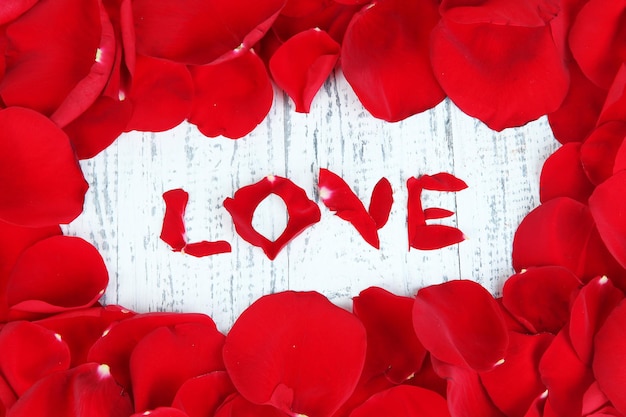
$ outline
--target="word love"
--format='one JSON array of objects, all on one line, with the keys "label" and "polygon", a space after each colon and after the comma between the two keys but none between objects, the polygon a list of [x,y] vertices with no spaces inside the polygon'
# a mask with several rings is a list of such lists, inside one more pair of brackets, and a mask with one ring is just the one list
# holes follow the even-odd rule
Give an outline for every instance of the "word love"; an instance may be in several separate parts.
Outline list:
[{"label": "word love", "polygon": [[[308,227],[320,221],[321,215],[319,206],[307,196],[305,191],[286,178],[270,175],[256,183],[237,190],[232,198],[228,198],[222,203],[231,216],[237,233],[250,244],[261,248],[269,259],[273,260],[286,245]],[[327,208],[352,225],[369,245],[379,249],[379,239],[378,232],[387,222],[393,202],[392,188],[388,180],[383,178],[374,186],[368,210],[342,178],[327,169],[320,169],[318,183],[320,199]],[[452,216],[454,212],[440,208],[423,208],[421,198],[423,190],[447,192],[458,192],[468,187],[465,182],[447,173],[424,175],[417,178],[413,177],[408,180],[407,224],[409,247],[424,250],[433,250],[459,243],[466,238],[458,228],[437,224],[427,224],[428,220],[442,219]],[[232,251],[228,241],[204,241],[192,243],[187,243],[184,216],[189,194],[180,188],[163,193],[166,207],[161,235],[161,239],[171,246],[173,250],[199,257]],[[252,224],[255,210],[270,194],[278,195],[285,203],[288,215],[286,227],[277,240],[270,240],[257,231]]]}]

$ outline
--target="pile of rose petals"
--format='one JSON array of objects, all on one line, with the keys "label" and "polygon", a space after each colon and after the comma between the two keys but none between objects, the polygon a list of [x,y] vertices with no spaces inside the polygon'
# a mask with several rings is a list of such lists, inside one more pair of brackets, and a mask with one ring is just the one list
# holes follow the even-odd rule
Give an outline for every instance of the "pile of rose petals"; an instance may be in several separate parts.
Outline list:
[{"label": "pile of rose petals", "polygon": [[[0,3],[0,416],[375,416],[582,417],[626,416],[626,2],[604,0],[14,0]],[[475,282],[455,281],[423,288],[413,298],[370,287],[354,299],[352,313],[335,306],[318,293],[284,292],[260,298],[241,315],[227,335],[220,334],[210,317],[201,314],[135,313],[118,306],[97,304],[109,281],[103,261],[95,248],[81,239],[62,235],[58,224],[69,223],[81,213],[87,185],[78,164],[109,146],[124,130],[165,131],[186,119],[208,136],[242,137],[265,118],[273,99],[272,81],[293,99],[297,111],[308,111],[316,92],[336,67],[340,69],[370,114],[392,122],[433,107],[447,96],[465,112],[485,122],[491,129],[518,126],[547,114],[556,138],[564,145],[546,161],[541,175],[541,204],[522,221],[512,246],[516,274],[507,281],[497,300]],[[382,213],[366,212],[361,203],[334,197],[329,203],[341,216],[366,224],[371,236],[384,220]],[[184,223],[176,235],[175,250],[226,251],[224,244],[216,249],[176,237],[184,236]],[[175,196],[179,211],[185,211],[186,196]],[[340,214],[346,207],[358,206],[359,215]]]}]

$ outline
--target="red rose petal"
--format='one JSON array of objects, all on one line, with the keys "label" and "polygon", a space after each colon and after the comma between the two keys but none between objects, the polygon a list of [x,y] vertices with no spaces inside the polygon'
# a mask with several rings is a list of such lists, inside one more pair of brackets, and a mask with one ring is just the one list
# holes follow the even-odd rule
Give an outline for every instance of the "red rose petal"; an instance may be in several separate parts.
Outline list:
[{"label": "red rose petal", "polygon": [[271,108],[273,97],[273,91],[271,83],[263,62],[253,51],[242,51],[234,59],[214,65],[190,67],[194,83],[195,95],[188,121],[195,124],[202,133],[209,137],[215,137],[221,135],[233,139],[243,137],[252,131],[265,117]]},{"label": "red rose petal", "polygon": [[364,328],[355,316],[335,306],[320,294],[311,292],[299,293],[289,291],[262,297],[241,314],[227,336],[223,354],[226,367],[233,383],[242,396],[255,404],[270,404],[291,415],[296,414],[324,417],[332,415],[354,390],[362,370],[366,352],[366,336]]},{"label": "red rose petal", "polygon": [[27,417],[53,415],[67,417],[127,417],[133,412],[131,402],[127,393],[123,392],[111,376],[108,366],[91,363],[82,365],[64,372],[56,372],[41,380],[22,396],[9,411],[8,417]]},{"label": "red rose petal", "polygon": [[597,187],[592,195],[589,199],[589,207],[594,219],[601,237],[604,242],[611,253],[623,267],[626,267],[626,203],[623,197],[626,193],[626,171],[621,171]]},{"label": "red rose petal", "polygon": [[7,410],[11,408],[13,404],[17,401],[17,397],[11,388],[2,376],[0,374],[0,416],[5,417]]},{"label": "red rose petal", "polygon": [[[101,46],[103,32],[101,8],[98,0],[44,0],[39,2],[7,28],[8,49],[6,74],[0,85],[0,95],[7,106],[18,106],[31,108],[49,116],[58,109],[76,87],[86,95],[72,98],[81,102],[79,106],[85,108],[94,101],[104,86],[110,69],[109,55],[114,51],[102,50],[102,64],[97,62],[97,49]],[[81,81],[89,77],[100,86],[81,86]],[[90,74],[95,64],[98,68],[99,75]],[[70,119],[77,116],[81,111],[76,111]],[[111,33],[104,42],[109,43]]]},{"label": "red rose petal", "polygon": [[142,411],[170,405],[180,387],[187,380],[214,371],[223,369],[221,350],[224,342],[224,336],[218,332],[213,323],[184,323],[170,327],[160,327],[143,337],[134,348],[130,358],[130,371],[133,389],[133,398],[136,411]]},{"label": "red rose petal", "polygon": [[68,346],[59,335],[39,325],[21,321],[8,323],[0,332],[0,371],[17,395],[21,396],[35,383],[40,379],[57,371],[64,371],[68,369],[70,364],[70,352]]},{"label": "red rose petal", "polygon": [[324,7],[326,2],[323,0],[288,0],[285,6],[282,10],[280,14],[282,16],[295,17],[299,17],[308,15],[317,12]]},{"label": "red rose petal", "polygon": [[31,110],[19,108],[8,108],[0,111],[0,182],[3,186],[0,192],[0,218],[11,223],[32,227],[36,227],[68,223],[74,219],[81,213],[85,194],[88,187],[73,153],[67,136],[50,120]]},{"label": "red rose petal", "polygon": [[139,55],[137,57],[135,70],[133,74],[132,88],[128,94],[127,99],[132,101],[133,107],[132,116],[125,130],[151,131],[155,132],[168,130],[180,124],[189,115],[193,97],[193,84],[190,72],[185,65],[160,60]]},{"label": "red rose petal", "polygon": [[565,197],[561,197],[549,201],[535,209],[523,219],[515,234],[513,244],[513,266],[517,271],[537,266],[561,266],[567,268],[582,280],[586,281],[599,275],[607,275],[620,280],[623,274],[618,264],[612,258],[602,241],[588,207],[581,203]]},{"label": "red rose petal", "polygon": [[523,27],[539,27],[544,26],[558,15],[561,8],[559,1],[553,0],[529,0],[522,2],[514,0],[486,1],[448,0],[442,0],[440,10],[447,18],[459,23],[467,24],[478,23],[488,23],[496,25],[525,26]]},{"label": "red rose petal", "polygon": [[505,283],[503,289],[503,305],[512,315],[532,333],[548,332],[556,335],[568,321],[570,314],[570,304],[577,291],[582,285],[578,278],[565,268],[559,267],[545,266],[547,267],[532,268],[511,277]]},{"label": "red rose petal", "polygon": [[163,198],[166,206],[160,238],[166,243],[175,251],[180,251],[186,246],[186,229],[184,221],[184,216],[189,196],[187,192],[182,189],[173,189],[163,193]]},{"label": "red rose petal", "polygon": [[431,108],[443,100],[445,95],[435,78],[430,60],[430,32],[440,19],[436,1],[430,0],[419,2],[400,0],[388,0],[383,2],[375,2],[364,8],[353,17],[346,32],[342,48],[342,68],[345,76],[366,109],[375,117],[389,121],[398,121]]},{"label": "red rose petal", "polygon": [[377,417],[387,415],[393,415],[409,417],[442,417],[451,416],[445,399],[434,392],[422,388],[402,385],[383,391],[374,395],[350,414],[350,417]]},{"label": "red rose petal", "polygon": [[393,202],[393,191],[390,183],[384,176],[375,186],[373,190],[368,211],[369,214],[375,222],[378,229],[384,227],[388,220]]},{"label": "red rose petal", "polygon": [[59,314],[37,321],[38,324],[51,330],[60,335],[62,339],[69,346],[71,354],[71,368],[87,362],[88,351],[97,340],[99,340],[105,330],[109,328],[115,323],[128,318],[132,317],[135,313],[118,306],[110,305],[105,307],[101,306]]},{"label": "red rose petal", "polygon": [[291,416],[271,406],[254,404],[248,401],[238,393],[228,398],[225,402],[217,411],[213,417],[286,417]]},{"label": "red rose petal", "polygon": [[581,415],[583,395],[593,381],[593,375],[590,369],[579,359],[570,342],[566,327],[559,333],[545,352],[539,364],[539,369],[542,379],[548,390],[548,402],[557,415],[570,416]]},{"label": "red rose petal", "polygon": [[135,23],[137,53],[144,55],[161,58],[186,64],[202,65],[229,58],[238,54],[237,50],[241,47],[248,49],[260,39],[271,25],[285,4],[287,0],[264,0],[251,3],[244,0],[225,1],[215,0],[182,0],[174,2],[166,0],[133,0],[133,11]]},{"label": "red rose petal", "polygon": [[183,411],[190,417],[199,417],[214,416],[218,408],[223,404],[227,397],[236,392],[232,384],[228,375],[225,371],[216,371],[198,377],[192,378],[183,383],[172,402],[172,406]]},{"label": "red rose petal", "polygon": [[353,307],[354,313],[362,322],[366,329],[367,335],[367,353],[363,379],[368,379],[368,375],[375,376],[383,374],[393,383],[399,384],[414,376],[421,368],[427,353],[415,334],[412,324],[412,312],[414,300],[412,298],[396,296],[380,288],[372,287],[363,291],[353,299]]},{"label": "red rose petal", "polygon": [[312,100],[333,69],[340,53],[340,45],[327,34],[319,29],[310,29],[294,36],[281,45],[272,56],[269,62],[269,67],[273,78],[277,85],[287,93],[295,103],[297,112],[308,113]]},{"label": "red rose petal", "polygon": [[539,361],[544,352],[553,339],[552,335],[546,333],[532,336],[509,332],[509,347],[505,356],[505,362],[490,371],[479,374],[480,378],[489,396],[495,405],[508,417],[524,417],[530,404],[545,391],[545,387],[541,380],[538,369]]},{"label": "red rose petal", "polygon": [[[307,197],[305,191],[286,178],[271,175],[252,185],[246,186],[236,191],[233,198],[227,198],[224,202],[224,206],[231,215],[233,219],[237,233],[245,240],[255,246],[262,248],[267,257],[272,260],[276,257],[280,250],[305,229],[320,220],[321,214],[319,206]],[[252,225],[252,218],[257,207],[269,194],[274,194],[282,198],[286,205],[289,218],[285,229],[276,240],[271,241],[256,231]]]},{"label": "red rose petal", "polygon": [[10,22],[18,17],[22,14],[29,10],[32,6],[38,2],[38,0],[17,0],[9,2],[3,2],[0,6],[0,26]]},{"label": "red rose petal", "polygon": [[593,344],[595,335],[613,309],[624,299],[624,295],[620,290],[616,289],[608,278],[604,277],[599,277],[589,282],[580,292],[574,301],[571,310],[571,316],[569,326],[569,333],[572,346],[583,363],[590,365],[593,355]]},{"label": "red rose petal", "polygon": [[608,122],[599,126],[590,134],[582,145],[580,150],[581,154],[581,160],[586,173],[591,182],[597,185],[601,183],[610,177],[614,170],[614,165],[617,154],[622,144],[626,138],[626,121],[615,121],[613,122]]},{"label": "red rose petal", "polygon": [[[320,198],[324,204],[329,210],[334,211],[337,216],[351,223],[367,243],[377,249],[380,247],[378,232],[378,225],[366,210],[363,204],[342,178],[327,169],[320,169],[318,184],[320,191]],[[379,217],[384,217],[384,213],[379,213]]]},{"label": "red rose petal", "polygon": [[476,117],[493,129],[500,131],[507,127],[520,126],[545,114],[557,110],[567,93],[569,82],[568,74],[560,49],[556,44],[550,26],[528,27],[481,23],[461,24],[448,17],[446,12],[443,19],[434,30],[432,36],[432,63],[437,79],[446,93],[466,114]]},{"label": "red rose petal", "polygon": [[581,143],[568,143],[560,148],[554,153],[548,157],[543,166],[540,179],[540,199],[542,203],[557,197],[568,197],[576,200],[585,203],[593,191],[594,186],[589,180],[583,168],[580,152]]},{"label": "red rose petal", "polygon": [[103,295],[108,283],[108,272],[100,254],[92,245],[80,238],[65,236],[57,236],[42,240],[25,250],[17,261],[8,281],[7,290],[7,299],[12,317],[36,317],[47,314],[79,309],[91,306]]},{"label": "red rose petal", "polygon": [[131,388],[131,378],[129,370],[130,359],[134,348],[145,336],[160,327],[166,326],[170,327],[185,323],[203,323],[209,326],[215,326],[211,318],[202,314],[151,313],[135,316],[119,322],[105,331],[99,340],[94,343],[88,354],[88,360],[93,362],[106,363],[111,367],[111,371],[116,381],[129,392]]},{"label": "red rose petal", "polygon": [[480,371],[491,369],[501,361],[506,351],[508,343],[508,335],[504,320],[499,306],[491,294],[477,283],[463,280],[454,280],[443,284],[426,287],[418,291],[413,310],[413,325],[419,340],[432,355],[442,361]]},{"label": "red rose petal", "polygon": [[121,101],[107,96],[101,96],[81,115],[63,128],[70,140],[78,158],[82,160],[92,158],[112,144],[125,130],[132,115],[133,108],[132,103],[128,100]]},{"label": "red rose petal", "polygon": [[623,396],[626,389],[626,339],[624,331],[626,327],[626,302],[621,302],[612,312],[607,318],[604,324],[598,332],[595,338],[595,353],[593,361],[593,372],[601,389],[611,401],[613,406],[622,414],[626,414],[626,397]]},{"label": "red rose petal", "polygon": [[598,120],[598,125],[608,122],[622,120],[626,119],[626,61],[620,67],[615,77],[606,97],[603,108]]},{"label": "red rose petal", "polygon": [[186,413],[178,409],[170,407],[160,407],[155,409],[137,413],[131,415],[130,417],[143,417],[147,416],[154,417],[190,417]]},{"label": "red rose petal", "polygon": [[608,89],[621,64],[626,60],[626,44],[622,41],[626,35],[624,23],[626,16],[626,5],[621,1],[607,3],[596,0],[590,0],[580,11],[571,29],[569,40],[570,47],[576,60],[587,77],[599,86]]}]

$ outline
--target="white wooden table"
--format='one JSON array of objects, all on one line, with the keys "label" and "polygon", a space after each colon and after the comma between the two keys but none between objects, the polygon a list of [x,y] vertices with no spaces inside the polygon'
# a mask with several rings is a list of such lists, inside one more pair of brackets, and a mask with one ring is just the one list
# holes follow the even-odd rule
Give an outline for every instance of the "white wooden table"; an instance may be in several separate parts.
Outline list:
[{"label": "white wooden table", "polygon": [[[422,286],[456,278],[473,279],[497,294],[511,271],[511,249],[513,234],[521,219],[538,204],[538,178],[544,159],[558,147],[545,118],[521,128],[497,133],[459,111],[448,99],[430,111],[393,125],[373,118],[363,108],[341,74],[336,74],[326,83],[314,101],[310,114],[298,114],[283,93],[277,92],[273,108],[264,123],[248,136],[239,140],[203,137],[192,125],[184,124],[164,134],[129,132],[99,156],[81,163],[90,186],[83,215],[65,229],[67,233],[85,238],[100,250],[110,271],[110,284],[104,299],[107,304],[118,303],[138,311],[204,312],[212,316],[221,330],[226,331],[249,304],[264,294],[285,290],[319,290],[337,304],[350,308],[350,297],[375,284],[398,294],[412,295]],[[243,186],[251,184],[270,174],[285,176],[307,191],[308,196],[320,204],[323,219],[300,235],[272,261],[238,236],[222,201]],[[460,228],[470,239],[460,244],[434,251],[408,250],[406,222],[407,180],[412,176],[446,171],[466,181],[470,188],[458,193],[425,192],[423,205],[443,207],[455,211],[456,216],[442,222]],[[388,224],[380,230],[381,250],[375,250],[364,241],[350,224],[334,216],[319,200],[316,184],[319,168],[327,168],[343,177],[367,207],[375,183],[384,176],[392,183],[395,200]],[[186,219],[189,240],[227,240],[232,244],[233,252],[198,259],[172,251],[159,238],[164,211],[163,192],[180,186],[191,194]],[[278,237],[287,220],[283,202],[274,195],[257,208],[254,225],[268,237]]]}]

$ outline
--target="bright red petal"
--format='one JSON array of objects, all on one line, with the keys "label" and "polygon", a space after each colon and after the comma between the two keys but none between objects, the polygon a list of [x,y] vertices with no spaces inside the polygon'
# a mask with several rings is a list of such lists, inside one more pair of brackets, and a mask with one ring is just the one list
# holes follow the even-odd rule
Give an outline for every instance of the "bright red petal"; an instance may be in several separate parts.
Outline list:
[{"label": "bright red petal", "polygon": [[81,213],[85,194],[88,188],[67,137],[55,124],[43,116],[31,110],[19,108],[8,108],[0,111],[0,182],[2,186],[0,193],[0,218],[11,223],[32,227],[36,227],[69,223]]},{"label": "bright red petal", "polygon": [[133,390],[133,398],[136,411],[142,411],[170,405],[180,387],[187,380],[214,371],[223,369],[221,354],[224,336],[218,332],[213,323],[186,323],[170,327],[159,327],[141,339],[132,352],[130,360],[130,368]]},{"label": "bright red petal", "polygon": [[52,415],[67,417],[128,417],[133,411],[129,395],[123,391],[112,377],[108,366],[90,363],[62,372],[56,372],[41,380],[37,383],[19,399],[11,409],[8,416],[13,417],[27,417]]},{"label": "bright red petal", "polygon": [[623,267],[626,267],[626,201],[623,199],[626,194],[626,171],[621,171],[597,187],[592,195],[589,199],[589,207],[592,215],[602,239],[611,253]]},{"label": "bright red petal", "polygon": [[548,157],[543,166],[540,179],[540,199],[542,203],[557,197],[569,197],[582,203],[586,203],[594,188],[594,186],[589,180],[583,168],[580,151],[581,143],[568,143],[560,148],[554,153]]},{"label": "bright red petal", "polygon": [[440,10],[446,17],[458,23],[470,24],[475,23],[488,23],[496,25],[504,25],[530,27],[539,27],[544,26],[558,15],[560,11],[560,6],[559,1],[553,0],[529,0],[521,2],[514,0],[469,1],[465,0],[442,0]]},{"label": "bright red petal", "polygon": [[505,283],[503,289],[503,305],[530,333],[537,333],[548,332],[556,335],[568,321],[570,314],[570,304],[577,291],[582,285],[578,278],[565,268],[559,267],[545,266],[547,267],[532,268],[511,277]]},{"label": "bright red petal", "polygon": [[288,40],[276,50],[269,62],[269,67],[273,78],[277,85],[289,95],[295,103],[297,112],[308,113],[312,100],[333,69],[340,53],[340,45],[325,32],[318,29],[310,29],[294,36]]},{"label": "bright red petal", "polygon": [[126,98],[132,101],[133,107],[132,116],[126,127],[127,131],[135,130],[142,131],[166,131],[178,125],[189,116],[193,97],[193,82],[188,68],[184,65],[142,56],[137,56],[136,65],[133,75],[132,87]]},{"label": "bright red petal", "polygon": [[[534,27],[499,25],[484,23],[461,24],[446,16],[452,11],[444,13],[443,19],[432,33],[432,61],[437,79],[451,100],[467,114],[476,117],[498,132],[508,127],[520,126],[545,114],[557,110],[565,97],[569,84],[568,73],[560,49],[556,44],[549,25]],[[500,10],[506,14],[506,9]]]},{"label": "bright red petal", "polygon": [[236,58],[215,65],[190,67],[194,83],[195,95],[188,121],[195,124],[202,133],[209,137],[223,136],[234,139],[242,137],[251,132],[265,117],[271,108],[273,97],[273,91],[271,83],[263,62],[253,51],[241,50]]},{"label": "bright red petal", "polygon": [[318,185],[320,192],[320,199],[329,210],[334,211],[337,216],[351,223],[367,243],[379,250],[379,243],[378,228],[375,221],[366,210],[363,204],[342,178],[327,169],[320,169]]},{"label": "bright red petal", "polygon": [[186,381],[181,386],[172,402],[172,406],[183,411],[190,417],[199,417],[214,416],[218,408],[223,404],[227,397],[236,392],[232,384],[228,375],[225,371],[216,371]]},{"label": "bright red petal", "polygon": [[68,346],[59,335],[39,325],[21,321],[8,323],[0,332],[0,371],[17,395],[21,396],[34,384],[39,380],[57,371],[64,371],[68,369],[70,364],[70,352]]},{"label": "bright red petal", "polygon": [[7,298],[12,318],[37,317],[47,314],[79,309],[91,306],[103,295],[108,283],[108,272],[100,254],[92,245],[80,238],[65,236],[56,236],[38,242],[24,251],[16,263],[7,284]]},{"label": "bright red petal", "polygon": [[182,0],[174,2],[166,0],[133,0],[133,10],[137,40],[136,46],[139,54],[165,59],[186,64],[202,65],[236,56],[239,48],[248,49],[260,39],[271,25],[285,4],[287,0],[266,0],[251,2],[244,0],[225,1],[217,0]]},{"label": "bright red petal", "polygon": [[131,415],[130,417],[143,417],[147,416],[154,417],[190,417],[186,413],[182,411],[175,408],[169,407],[160,407],[155,409],[154,409],[136,413]]},{"label": "bright red petal", "polygon": [[234,394],[224,402],[224,403],[217,411],[213,417],[287,417],[291,416],[271,406],[254,404],[246,400],[245,398],[238,394]]},{"label": "bright red petal", "polygon": [[430,353],[439,360],[462,367],[467,367],[480,371],[490,370],[504,358],[508,343],[508,335],[504,319],[499,306],[491,294],[477,283],[464,280],[454,280],[443,284],[426,287],[418,291],[413,310],[413,325],[419,340]]},{"label": "bright red petal", "polygon": [[412,298],[396,296],[380,288],[372,287],[363,291],[353,299],[353,307],[354,313],[362,322],[366,329],[368,338],[367,345],[368,349],[363,379],[384,374],[393,384],[399,384],[414,376],[421,368],[427,352],[417,338],[412,325],[412,312],[414,300]]},{"label": "bright red petal", "polygon": [[88,355],[88,361],[108,364],[115,379],[127,391],[131,391],[131,376],[129,370],[129,366],[131,355],[136,345],[140,342],[142,338],[156,329],[163,326],[173,326],[185,323],[203,323],[209,326],[215,326],[211,318],[202,314],[151,313],[134,316],[126,320],[121,321],[105,331],[100,338],[93,345]]},{"label": "bright red petal", "polygon": [[389,121],[398,121],[432,108],[446,97],[434,75],[430,59],[430,33],[440,19],[436,1],[430,0],[419,2],[403,0],[387,0],[383,2],[376,2],[362,10],[353,17],[347,29],[342,47],[342,68],[345,76],[366,109],[375,117]]},{"label": "bright red petal", "polygon": [[415,417],[449,417],[450,413],[445,399],[434,392],[422,388],[404,385],[400,385],[374,395],[350,414],[350,417],[369,417],[392,416]]},{"label": "bright red petal", "polygon": [[393,191],[390,183],[384,176],[375,186],[372,194],[368,211],[369,214],[375,222],[378,229],[384,227],[388,220],[393,202]]},{"label": "bright red petal", "polygon": [[297,413],[313,416],[326,417],[332,415],[353,391],[361,374],[366,352],[366,336],[364,328],[356,317],[329,302],[325,297],[315,292],[298,293],[289,291],[262,297],[240,315],[227,336],[223,354],[227,370],[237,390],[248,400],[257,404],[270,404],[290,414]]},{"label": "bright red petal", "polygon": [[615,161],[620,148],[626,138],[626,121],[619,121],[607,122],[597,127],[586,139],[581,148],[581,160],[586,173],[591,182],[597,185],[608,179],[613,174]]},{"label": "bright red petal", "polygon": [[163,197],[165,204],[165,211],[160,238],[166,243],[175,251],[180,251],[186,246],[186,230],[184,220],[184,216],[189,196],[187,192],[182,189],[173,189],[163,193]]},{"label": "bright red petal", "polygon": [[602,390],[611,401],[614,407],[622,414],[626,414],[626,398],[623,393],[626,392],[626,337],[624,330],[626,327],[626,302],[621,302],[608,317],[595,338],[595,353],[593,363],[593,368],[594,374]]},{"label": "bright red petal", "polygon": [[[269,176],[252,185],[246,186],[236,191],[233,198],[227,198],[224,202],[224,206],[231,215],[233,219],[237,233],[245,240],[255,246],[262,248],[267,257],[273,260],[284,246],[308,227],[320,220],[321,214],[318,205],[308,198],[305,191],[286,178],[275,176]],[[276,240],[271,241],[256,231],[252,225],[252,218],[257,207],[269,194],[274,194],[282,198],[286,205],[289,218],[285,230]]]},{"label": "bright red petal", "polygon": [[3,2],[0,6],[0,26],[10,22],[18,17],[22,14],[29,10],[39,0],[17,0],[9,2]]}]

